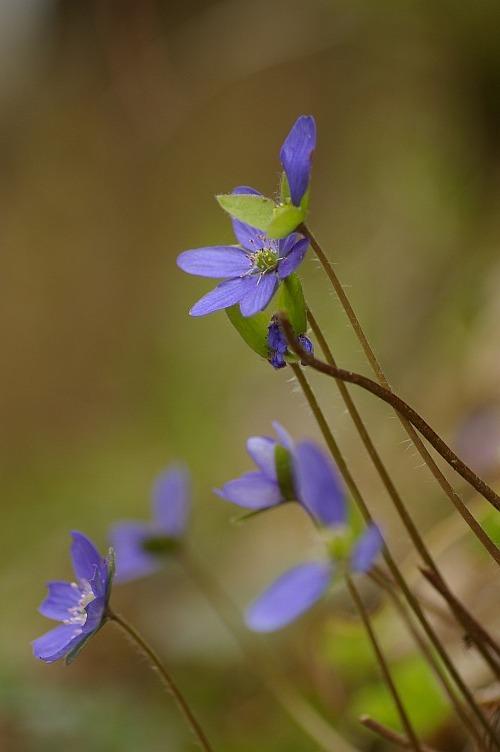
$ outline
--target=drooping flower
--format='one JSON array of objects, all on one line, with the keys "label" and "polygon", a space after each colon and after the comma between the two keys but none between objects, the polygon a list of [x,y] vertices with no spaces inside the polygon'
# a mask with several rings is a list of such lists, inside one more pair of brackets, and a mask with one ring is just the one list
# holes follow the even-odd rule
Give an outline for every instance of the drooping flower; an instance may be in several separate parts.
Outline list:
[{"label": "drooping flower", "polygon": [[370,525],[357,541],[353,541],[347,520],[347,510],[344,494],[339,492],[339,479],[327,457],[311,442],[298,443],[294,451],[294,464],[297,492],[301,502],[315,518],[323,522],[326,528],[328,556],[322,561],[307,562],[294,567],[283,574],[251,605],[246,614],[247,625],[254,631],[267,632],[278,630],[296,619],[316,603],[326,592],[339,569],[355,573],[369,571],[382,548],[383,542],[379,528],[375,525]]},{"label": "drooping flower", "polygon": [[48,583],[48,595],[39,608],[41,614],[51,619],[61,622],[61,624],[32,642],[34,656],[44,662],[51,663],[63,657],[69,662],[75,657],[89,639],[98,631],[105,621],[113,574],[112,554],[106,558],[102,557],[91,541],[84,534],[74,531],[72,535],[71,553],[76,582],[54,581]]},{"label": "drooping flower", "polygon": [[[277,240],[269,238],[262,230],[258,230],[238,220],[233,219],[233,227],[239,246],[214,246],[185,251],[178,256],[177,263],[182,270],[190,274],[223,280],[216,288],[201,298],[190,310],[191,316],[202,316],[238,304],[243,316],[249,317],[265,309],[271,300],[279,285],[280,281],[292,274],[302,261],[308,246],[308,240],[297,233],[293,233],[284,238]],[[235,189],[234,194],[246,194],[259,195],[254,189],[243,186]]]},{"label": "drooping flower", "polygon": [[[269,350],[268,362],[276,369],[281,369],[287,365],[285,356],[290,355],[287,342],[281,328],[274,317],[273,317],[268,328],[268,333],[267,342]],[[298,334],[297,339],[303,349],[309,354],[313,353],[313,345],[310,339],[305,334]]]},{"label": "drooping flower", "polygon": [[291,201],[294,206],[299,207],[309,186],[312,166],[312,157],[316,144],[316,125],[313,116],[300,116],[293,125],[281,148],[280,159],[287,178]]},{"label": "drooping flower", "polygon": [[116,555],[116,581],[123,582],[149,575],[161,568],[167,555],[174,552],[179,547],[187,525],[190,504],[189,477],[186,469],[181,467],[170,467],[159,476],[154,484],[152,495],[153,519],[147,522],[135,521],[121,521],[112,526],[110,533],[110,540]]}]

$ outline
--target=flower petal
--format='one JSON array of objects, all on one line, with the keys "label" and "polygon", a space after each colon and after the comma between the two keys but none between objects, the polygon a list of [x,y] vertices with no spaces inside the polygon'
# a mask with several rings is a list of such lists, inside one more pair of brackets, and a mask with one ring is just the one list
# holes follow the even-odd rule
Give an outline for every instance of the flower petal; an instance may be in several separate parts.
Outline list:
[{"label": "flower petal", "polygon": [[56,627],[32,642],[33,653],[35,657],[48,663],[52,663],[65,655],[78,644],[77,643],[83,639],[81,626],[72,624],[63,624]]},{"label": "flower petal", "polygon": [[[246,249],[251,252],[254,252],[262,247],[262,242],[263,234],[262,230],[253,227],[239,220],[232,219],[233,229],[235,235],[239,243]],[[261,195],[259,192],[248,186],[238,186],[233,190],[232,194],[240,194]]]},{"label": "flower petal", "polygon": [[189,474],[185,468],[177,467],[171,467],[163,472],[156,480],[153,490],[153,503],[155,526],[165,535],[173,538],[182,536],[186,528],[190,502],[189,495]]},{"label": "flower petal", "polygon": [[250,472],[226,483],[219,489],[213,489],[220,497],[226,500],[248,509],[262,509],[279,504],[282,500],[281,493],[277,482],[271,480],[262,473],[254,472]]},{"label": "flower petal", "polygon": [[290,435],[282,425],[275,420],[272,425],[278,438],[279,443],[291,452],[293,452],[295,447],[293,440]]},{"label": "flower petal", "polygon": [[74,531],[71,533],[73,540],[71,547],[71,554],[75,573],[78,579],[83,579],[89,582],[93,579],[97,571],[101,571],[104,563],[103,558],[90,540],[80,532]]},{"label": "flower petal", "polygon": [[190,274],[204,277],[217,278],[231,278],[241,276],[250,270],[252,263],[247,253],[235,246],[214,246],[185,251],[177,257],[177,265],[184,271]]},{"label": "flower petal", "polygon": [[116,582],[125,582],[148,575],[158,570],[161,565],[161,560],[144,550],[144,542],[148,537],[154,534],[151,524],[131,521],[125,521],[114,524],[110,532],[110,542],[115,552],[116,566]]},{"label": "flower petal", "polygon": [[275,272],[269,272],[259,276],[254,274],[251,279],[255,282],[250,289],[240,301],[240,309],[243,316],[248,317],[253,315],[265,309],[269,303],[275,292],[278,284],[278,278]]},{"label": "flower petal", "polygon": [[52,581],[47,584],[48,590],[48,595],[39,607],[39,612],[48,618],[63,621],[69,618],[69,609],[78,605],[81,593],[79,588],[74,584],[68,582],[56,581]]},{"label": "flower petal", "polygon": [[285,140],[281,149],[280,158],[288,180],[292,202],[296,206],[300,206],[301,201],[308,187],[310,179],[312,154],[316,145],[316,127],[314,118],[310,116],[300,116],[293,126]]},{"label": "flower petal", "polygon": [[279,262],[278,269],[278,275],[281,280],[292,274],[302,261],[308,248],[309,242],[307,238],[304,238],[297,241],[282,261]]},{"label": "flower petal", "polygon": [[380,529],[375,525],[370,525],[360,538],[352,551],[350,564],[352,572],[366,572],[370,569],[383,548],[384,543]]},{"label": "flower petal", "polygon": [[252,281],[251,277],[243,277],[223,282],[214,289],[201,298],[190,310],[190,315],[195,316],[202,316],[233,305],[239,302],[247,293]]},{"label": "flower petal", "polygon": [[246,615],[246,623],[253,630],[259,632],[269,632],[282,628],[294,620],[311,607],[324,593],[330,583],[333,572],[333,568],[331,564],[311,562],[294,567],[286,572],[267,589],[249,608]]},{"label": "flower petal", "polygon": [[295,450],[294,463],[299,499],[308,511],[323,525],[334,527],[344,525],[346,521],[346,513],[345,494],[336,470],[330,460],[314,443],[306,441],[300,443]]},{"label": "flower petal", "polygon": [[269,437],[259,436],[249,437],[246,445],[248,453],[265,476],[272,481],[277,481],[275,462],[275,450],[277,442]]}]

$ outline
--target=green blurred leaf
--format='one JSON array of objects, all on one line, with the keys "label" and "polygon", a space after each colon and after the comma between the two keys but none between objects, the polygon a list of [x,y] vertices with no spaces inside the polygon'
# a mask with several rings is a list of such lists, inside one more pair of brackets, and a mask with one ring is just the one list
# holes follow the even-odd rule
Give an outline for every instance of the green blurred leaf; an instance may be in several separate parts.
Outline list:
[{"label": "green blurred leaf", "polygon": [[238,304],[225,309],[226,313],[230,321],[248,346],[265,359],[269,357],[269,352],[267,342],[268,328],[270,321],[270,316],[264,312],[262,312],[250,317],[244,317],[241,312]]},{"label": "green blurred leaf", "polygon": [[280,489],[284,499],[290,501],[295,499],[295,494],[293,478],[292,459],[290,453],[286,448],[279,444],[276,444],[274,455],[275,459],[275,465],[277,478]]},{"label": "green blurred leaf", "polygon": [[282,282],[278,291],[276,298],[276,303],[274,307],[276,311],[284,311],[287,315],[296,335],[304,334],[307,329],[307,312],[305,300],[301,283],[297,274],[293,273]]},{"label": "green blurred leaf", "polygon": [[233,217],[250,225],[258,229],[267,230],[273,218],[273,212],[275,205],[272,200],[259,195],[237,194],[224,194],[216,196],[217,200],[221,207]]},{"label": "green blurred leaf", "polygon": [[295,230],[300,223],[305,219],[305,213],[302,208],[296,207],[291,204],[284,204],[286,205],[275,206],[272,215],[272,219],[266,230],[267,234],[272,238],[281,238],[285,237]]},{"label": "green blurred leaf", "polygon": [[[421,658],[413,657],[397,664],[393,664],[391,668],[394,679],[408,712],[417,732],[423,735],[428,735],[439,727],[448,713],[448,707],[438,688],[434,677],[431,671]],[[350,710],[354,718],[364,714],[370,715],[383,724],[402,731],[400,720],[392,699],[385,685],[381,682],[369,684],[364,683],[353,697]]]}]

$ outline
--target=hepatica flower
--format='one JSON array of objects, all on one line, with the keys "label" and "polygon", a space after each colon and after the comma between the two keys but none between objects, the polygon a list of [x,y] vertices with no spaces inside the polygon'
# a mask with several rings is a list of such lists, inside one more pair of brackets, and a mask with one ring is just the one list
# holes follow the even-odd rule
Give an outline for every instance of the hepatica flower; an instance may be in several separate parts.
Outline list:
[{"label": "hepatica flower", "polygon": [[[287,342],[281,328],[273,316],[268,329],[267,343],[269,352],[268,362],[276,369],[281,369],[287,365],[286,356],[290,356]],[[313,353],[313,345],[310,339],[303,334],[299,334],[297,338],[302,348],[308,353]]]},{"label": "hepatica flower", "polygon": [[280,153],[280,160],[286,176],[292,205],[299,208],[309,187],[312,167],[312,158],[316,143],[316,125],[313,116],[300,116],[294,124],[283,144]]},{"label": "hepatica flower", "polygon": [[91,541],[83,533],[73,532],[72,537],[71,553],[76,580],[72,582],[54,581],[48,583],[48,595],[42,603],[39,610],[42,615],[62,623],[32,643],[34,657],[51,664],[64,656],[69,663],[75,657],[87,641],[98,631],[105,621],[113,574],[112,554],[107,558],[102,557]]},{"label": "hepatica flower", "polygon": [[116,523],[110,531],[110,538],[116,557],[116,581],[124,582],[151,574],[161,568],[165,561],[165,557],[177,550],[180,545],[186,528],[190,505],[189,480],[187,471],[180,467],[172,467],[161,473],[153,486],[152,499],[153,512],[151,521],[124,521]]},{"label": "hepatica flower", "polygon": [[[239,246],[214,246],[185,251],[178,256],[177,263],[182,270],[190,274],[223,280],[217,287],[199,300],[190,310],[191,316],[202,316],[238,304],[243,316],[249,317],[263,310],[267,307],[281,282],[294,272],[304,258],[308,245],[308,240],[295,232],[280,240],[271,239],[266,233],[233,218],[233,228]],[[233,195],[260,195],[251,188],[240,187],[235,190]]]},{"label": "hepatica flower", "polygon": [[307,562],[294,567],[283,574],[251,605],[246,614],[246,622],[251,629],[260,632],[270,632],[280,629],[296,619],[315,604],[327,591],[338,572],[361,573],[370,569],[381,550],[384,541],[376,525],[369,526],[357,541],[353,541],[348,525],[346,503],[338,478],[330,462],[314,444],[306,441],[299,444],[294,451],[295,482],[301,502],[315,517],[326,525],[327,545],[327,557],[322,561]]}]

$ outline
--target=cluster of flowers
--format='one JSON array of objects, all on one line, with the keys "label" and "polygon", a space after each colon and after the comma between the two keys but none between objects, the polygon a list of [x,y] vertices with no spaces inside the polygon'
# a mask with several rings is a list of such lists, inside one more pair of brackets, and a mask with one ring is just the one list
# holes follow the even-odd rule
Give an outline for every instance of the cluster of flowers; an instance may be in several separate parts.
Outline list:
[{"label": "cluster of flowers", "polygon": [[[298,277],[291,282],[306,253],[309,241],[298,231],[307,211],[312,154],[317,140],[314,118],[304,115],[295,122],[279,153],[284,172],[277,204],[251,188],[240,187],[218,201],[231,215],[238,246],[217,246],[186,251],[179,256],[178,265],[187,273],[224,280],[191,308],[191,315],[199,316],[239,305],[239,313],[245,320],[264,315],[265,347],[248,339],[248,327],[243,329],[237,317],[231,318],[246,340],[276,368],[282,368],[291,357],[274,313],[263,314],[282,285],[288,285],[285,306],[290,305],[290,319],[305,351],[312,351],[312,344],[305,334],[305,306]],[[263,436],[249,438],[246,448],[259,469],[227,482],[215,492],[225,500],[250,510],[264,510],[293,501],[300,505],[320,529],[326,545],[323,559],[299,564],[279,577],[248,609],[245,620],[250,628],[263,633],[287,626],[322,597],[338,574],[367,572],[384,545],[377,526],[369,526],[357,541],[348,520],[346,498],[336,470],[320,448],[308,440],[295,444],[283,427],[274,423],[277,439]],[[190,497],[188,472],[178,466],[162,473],[153,489],[153,515],[150,522],[125,521],[113,525],[110,534],[111,550],[105,558],[84,534],[74,531],[71,549],[75,582],[51,582],[39,612],[61,624],[33,642],[34,656],[49,663],[64,657],[70,662],[107,620],[112,579],[122,582],[149,575],[162,566],[168,556],[180,551],[188,520]],[[255,217],[255,224],[242,220]]]},{"label": "cluster of flowers", "polygon": [[[246,623],[253,631],[270,632],[284,627],[310,608],[327,590],[337,574],[367,572],[382,548],[382,539],[377,526],[368,527],[359,539],[355,540],[349,523],[344,491],[336,470],[320,448],[308,440],[295,444],[282,426],[274,424],[277,437],[257,436],[248,439],[247,450],[259,469],[231,480],[214,492],[223,499],[250,510],[265,510],[289,502],[297,502],[320,528],[325,544],[324,559],[299,564],[279,577],[247,610]],[[105,623],[112,581],[125,582],[149,575],[157,571],[181,548],[187,527],[190,503],[190,481],[186,469],[174,466],[161,474],[154,485],[152,497],[152,518],[149,522],[125,521],[116,523],[110,530],[111,554],[104,558],[89,539],[81,533],[73,531],[71,553],[76,580],[72,582],[48,582],[48,594],[39,609],[43,615],[62,623],[33,642],[34,655],[49,664],[63,657],[70,663],[84,645]]]}]

